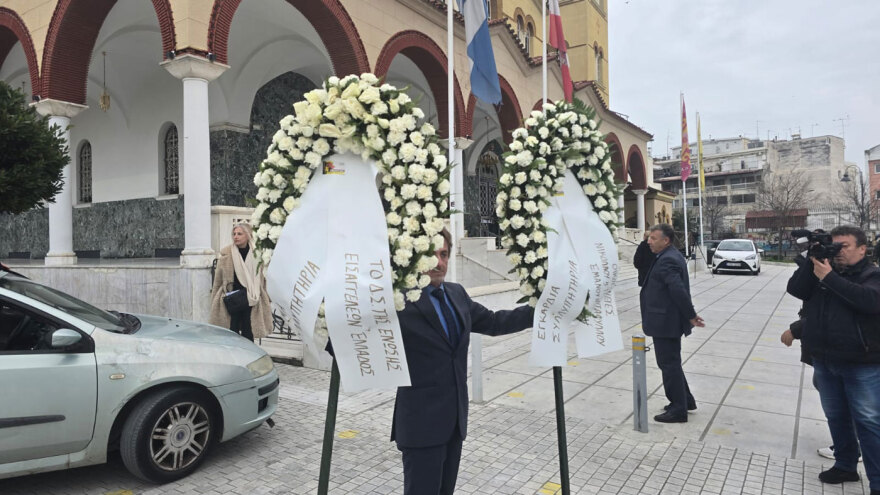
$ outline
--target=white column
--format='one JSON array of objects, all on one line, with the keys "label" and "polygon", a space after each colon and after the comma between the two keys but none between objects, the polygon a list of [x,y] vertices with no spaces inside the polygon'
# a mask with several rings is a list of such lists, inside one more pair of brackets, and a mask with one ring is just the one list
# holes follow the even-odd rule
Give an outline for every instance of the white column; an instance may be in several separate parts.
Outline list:
[{"label": "white column", "polygon": [[641,239],[644,235],[645,229],[645,195],[648,191],[643,189],[639,189],[637,190],[633,190],[633,192],[636,196],[637,214],[637,227],[639,231],[639,236]]},{"label": "white column", "polygon": [[184,208],[185,245],[181,257],[181,267],[206,267],[211,265],[214,255],[211,245],[211,191],[209,129],[209,110],[208,83],[221,75],[229,66],[212,62],[206,59],[188,54],[160,63],[164,68],[175,77],[183,81],[183,108],[182,171],[181,176]]},{"label": "white column", "polygon": [[618,204],[620,209],[619,212],[619,216],[618,220],[621,225],[625,227],[626,218],[625,211],[625,199],[623,190],[622,189],[618,199]]},{"label": "white column", "polygon": [[[71,184],[71,170],[75,165],[72,157],[70,162],[64,167],[62,174],[62,188],[55,197],[53,202],[48,204],[49,214],[49,250],[45,259],[45,265],[49,266],[68,265],[76,264],[77,258],[73,250],[73,196]],[[40,114],[49,116],[49,126],[59,126],[58,134],[68,148],[66,153],[71,156],[69,145],[69,128],[71,119],[87,107],[82,105],[49,99],[45,99],[34,104],[35,108]]]}]

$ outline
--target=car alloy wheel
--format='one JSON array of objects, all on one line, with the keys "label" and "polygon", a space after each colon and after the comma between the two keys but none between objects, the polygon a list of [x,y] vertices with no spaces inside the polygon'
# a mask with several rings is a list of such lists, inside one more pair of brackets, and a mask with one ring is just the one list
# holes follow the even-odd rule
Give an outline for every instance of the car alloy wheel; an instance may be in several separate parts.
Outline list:
[{"label": "car alloy wheel", "polygon": [[158,483],[164,483],[184,477],[193,472],[204,459],[218,439],[219,425],[215,412],[215,403],[207,392],[187,387],[179,387],[155,392],[141,400],[128,417],[123,427],[120,448],[123,461],[130,472],[139,478]]},{"label": "car alloy wheel", "polygon": [[176,471],[187,467],[201,455],[210,439],[210,419],[206,410],[198,404],[191,402],[174,405],[165,411],[153,427],[151,438],[151,457],[157,466],[168,471]]}]

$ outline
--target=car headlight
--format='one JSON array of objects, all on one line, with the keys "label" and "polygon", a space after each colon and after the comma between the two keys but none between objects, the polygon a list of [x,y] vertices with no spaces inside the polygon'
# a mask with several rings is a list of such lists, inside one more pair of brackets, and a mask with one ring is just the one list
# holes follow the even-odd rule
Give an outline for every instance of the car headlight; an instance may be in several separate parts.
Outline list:
[{"label": "car headlight", "polygon": [[757,255],[753,254],[748,256],[744,259],[749,260],[755,260]]},{"label": "car headlight", "polygon": [[713,260],[717,259],[718,260],[723,260],[724,258],[724,257],[716,252],[717,253],[713,254]]},{"label": "car headlight", "polygon": [[264,355],[264,356],[253,362],[247,365],[247,368],[251,373],[254,378],[257,378],[265,375],[271,372],[274,368],[274,363],[269,355]]}]

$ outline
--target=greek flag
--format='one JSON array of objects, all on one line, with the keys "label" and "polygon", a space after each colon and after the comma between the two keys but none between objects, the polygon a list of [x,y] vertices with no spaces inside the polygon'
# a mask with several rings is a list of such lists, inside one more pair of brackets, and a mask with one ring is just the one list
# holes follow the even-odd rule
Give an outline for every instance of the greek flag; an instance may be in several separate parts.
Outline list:
[{"label": "greek flag", "polygon": [[499,104],[502,98],[496,66],[488,28],[488,12],[485,0],[458,0],[459,10],[464,17],[466,30],[467,54],[470,60],[470,77],[472,93],[479,99],[485,102],[493,104]]}]

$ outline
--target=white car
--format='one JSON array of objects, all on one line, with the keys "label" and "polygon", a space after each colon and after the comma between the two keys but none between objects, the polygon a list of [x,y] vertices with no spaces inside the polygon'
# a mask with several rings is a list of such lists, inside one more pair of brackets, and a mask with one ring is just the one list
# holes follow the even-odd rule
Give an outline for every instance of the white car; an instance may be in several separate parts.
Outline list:
[{"label": "white car", "polygon": [[110,450],[119,450],[125,466],[137,477],[161,484],[192,473],[216,445],[269,422],[277,406],[280,380],[269,355],[253,343],[229,330],[204,324],[167,318],[105,312],[62,292],[0,270],[0,470],[0,478],[102,463]]},{"label": "white car", "polygon": [[720,242],[714,252],[712,259],[712,272],[717,273],[721,271],[743,272],[758,275],[761,270],[760,262],[763,251],[757,248],[752,240],[748,239],[728,239]]}]

